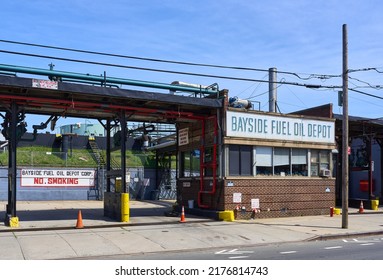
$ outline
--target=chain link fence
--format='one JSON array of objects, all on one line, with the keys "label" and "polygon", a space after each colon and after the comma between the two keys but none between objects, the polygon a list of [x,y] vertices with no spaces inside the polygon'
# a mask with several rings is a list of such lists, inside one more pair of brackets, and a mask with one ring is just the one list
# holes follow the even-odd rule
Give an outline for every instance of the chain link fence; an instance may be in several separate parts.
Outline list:
[{"label": "chain link fence", "polygon": [[[86,167],[97,168],[97,162],[95,162],[92,156],[89,152],[66,152],[68,153],[60,152],[54,152],[32,151],[17,151],[16,157],[18,166],[39,167]],[[0,162],[1,166],[8,166],[8,151],[0,152]]]},{"label": "chain link fence", "polygon": [[[67,167],[90,168],[99,168],[105,166],[105,162],[101,163],[96,160],[94,154],[91,152],[84,150],[85,151],[62,152],[32,151],[17,151],[16,157],[18,166],[35,167]],[[132,167],[139,167],[143,166],[150,167],[155,167],[155,157],[153,154],[139,153],[128,153],[126,159],[127,166]],[[121,155],[118,153],[112,153],[111,156],[112,168],[120,168],[121,164]],[[4,167],[8,166],[9,154],[7,150],[5,151],[0,151],[0,166]],[[106,155],[103,155],[105,160]]]},{"label": "chain link fence", "polygon": [[[84,151],[62,152],[34,151],[18,151],[16,156],[18,169],[28,168],[43,169],[56,169],[65,168],[88,169],[93,169],[96,171],[95,184],[87,192],[87,200],[103,200],[103,195],[106,190],[107,173],[105,164],[100,164],[91,152]],[[132,199],[146,199],[173,198],[173,184],[167,181],[166,186],[161,186],[156,189],[156,163],[154,153],[136,153],[128,152],[126,159],[126,173],[129,175],[127,185]],[[9,152],[6,150],[0,152],[0,169],[3,172],[0,181],[4,181],[4,186],[7,185]],[[117,170],[121,168],[121,155],[118,151],[111,154],[111,169]],[[115,177],[112,177],[111,182],[113,191],[114,191]],[[17,178],[19,183],[21,178],[18,170]],[[39,192],[43,191],[50,192],[50,190],[43,189],[39,189]],[[29,196],[33,193],[29,188],[28,194]],[[150,171],[145,175],[145,170]],[[153,191],[158,195],[154,196]],[[76,192],[73,189],[72,193]]]}]

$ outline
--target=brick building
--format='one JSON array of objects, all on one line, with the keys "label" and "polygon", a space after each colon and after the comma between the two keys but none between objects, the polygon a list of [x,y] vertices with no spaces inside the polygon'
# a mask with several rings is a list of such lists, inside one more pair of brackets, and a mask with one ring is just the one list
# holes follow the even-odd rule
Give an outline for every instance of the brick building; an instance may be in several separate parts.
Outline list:
[{"label": "brick building", "polygon": [[335,119],[322,117],[305,116],[301,114],[288,115],[231,107],[225,94],[223,108],[212,112],[211,117],[194,123],[180,125],[178,129],[178,163],[179,169],[177,182],[178,192],[178,203],[185,206],[188,211],[212,210],[216,211],[233,210],[237,218],[260,218],[328,214],[330,207],[335,206],[335,180],[332,176],[333,165],[332,160],[332,152],[335,148]]}]

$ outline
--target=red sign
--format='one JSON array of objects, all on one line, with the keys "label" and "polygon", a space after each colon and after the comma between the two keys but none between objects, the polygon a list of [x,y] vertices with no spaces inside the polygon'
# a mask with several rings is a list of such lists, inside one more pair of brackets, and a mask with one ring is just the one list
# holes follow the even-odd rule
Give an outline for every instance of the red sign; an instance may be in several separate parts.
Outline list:
[{"label": "red sign", "polygon": [[37,88],[52,89],[57,90],[58,88],[58,83],[57,81],[43,80],[37,79],[33,79],[32,82],[32,87]]}]

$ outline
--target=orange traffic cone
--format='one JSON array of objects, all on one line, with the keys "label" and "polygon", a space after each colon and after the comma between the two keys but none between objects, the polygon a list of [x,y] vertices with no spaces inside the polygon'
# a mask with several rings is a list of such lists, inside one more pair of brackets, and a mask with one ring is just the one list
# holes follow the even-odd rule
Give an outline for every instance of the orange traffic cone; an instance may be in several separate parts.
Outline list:
[{"label": "orange traffic cone", "polygon": [[181,218],[179,222],[183,223],[186,222],[185,217],[184,206],[182,206]]},{"label": "orange traffic cone", "polygon": [[363,201],[361,201],[359,211],[359,213],[363,213],[364,212]]},{"label": "orange traffic cone", "polygon": [[83,222],[82,221],[82,217],[81,210],[79,210],[78,215],[76,226],[76,229],[80,229],[84,228]]}]

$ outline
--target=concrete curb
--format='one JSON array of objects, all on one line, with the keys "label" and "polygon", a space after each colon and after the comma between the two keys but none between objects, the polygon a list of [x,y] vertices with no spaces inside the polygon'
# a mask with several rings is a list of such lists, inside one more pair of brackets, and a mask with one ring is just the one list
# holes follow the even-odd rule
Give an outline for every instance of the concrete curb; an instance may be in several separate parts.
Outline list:
[{"label": "concrete curb", "polygon": [[[151,222],[143,223],[139,223],[133,224],[125,223],[102,225],[96,225],[84,226],[84,228],[80,229],[78,229],[74,226],[67,226],[45,227],[23,228],[12,228],[1,230],[0,229],[0,233],[5,232],[22,232],[45,231],[68,230],[73,230],[80,231],[84,229],[110,228],[118,228],[129,227],[150,226],[171,225],[182,224],[178,221],[173,221],[175,222],[157,222],[155,223]],[[221,222],[219,221],[210,220],[206,221],[197,220],[195,221],[188,221],[184,223],[185,224],[192,224],[210,222],[208,223],[215,222]]]},{"label": "concrete curb", "polygon": [[328,234],[318,236],[313,238],[312,241],[321,241],[334,239],[345,238],[349,238],[363,236],[382,235],[383,235],[383,230],[379,231],[361,232],[354,233],[338,234],[332,234],[326,235]]}]

